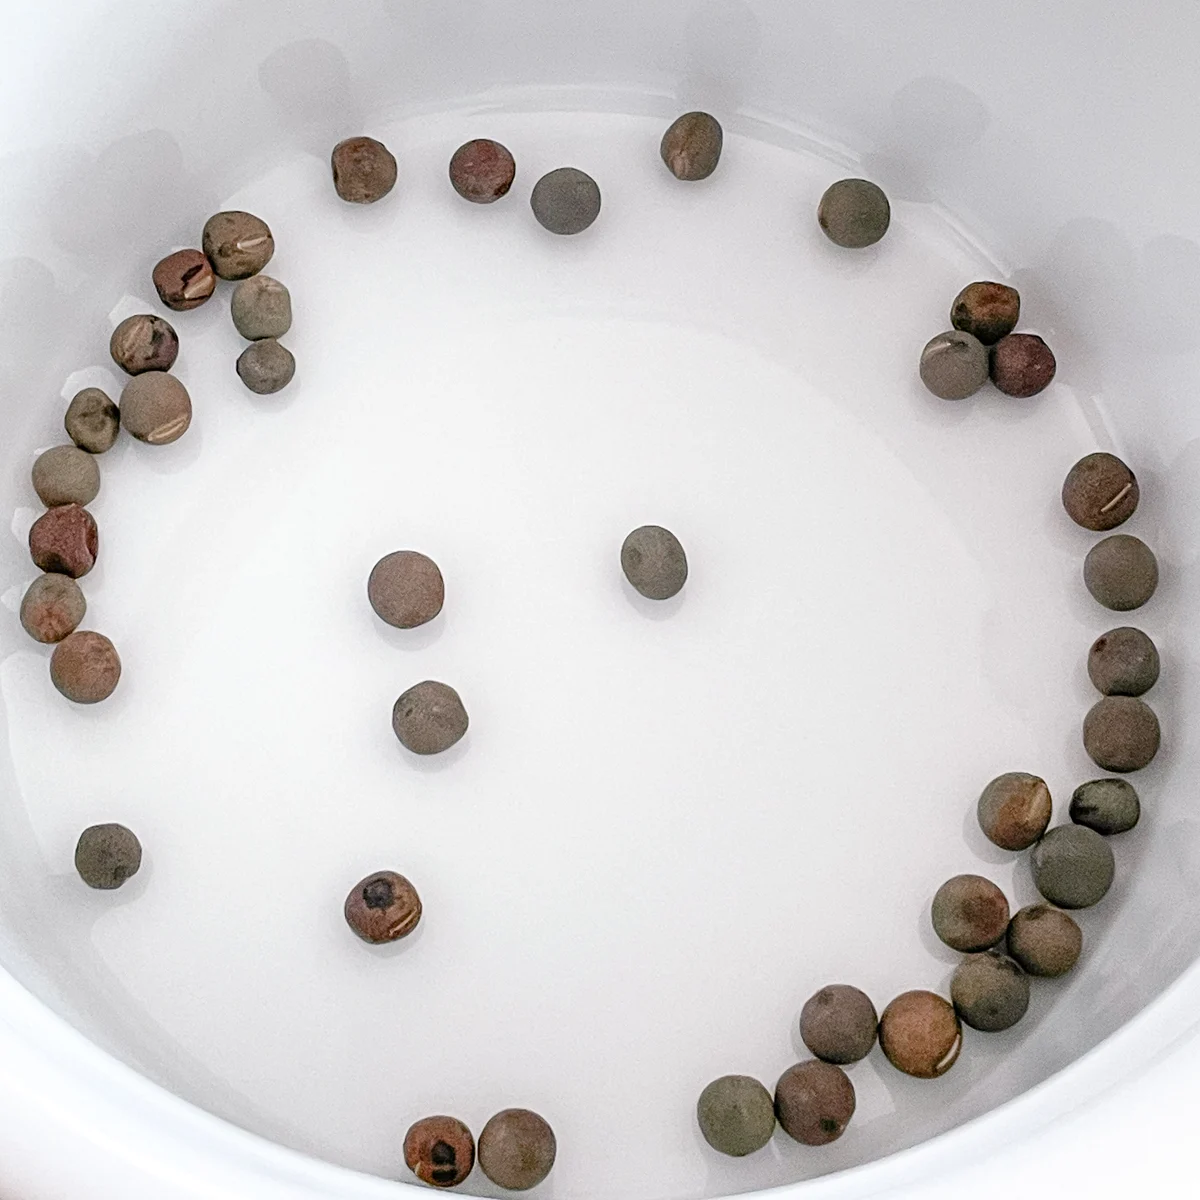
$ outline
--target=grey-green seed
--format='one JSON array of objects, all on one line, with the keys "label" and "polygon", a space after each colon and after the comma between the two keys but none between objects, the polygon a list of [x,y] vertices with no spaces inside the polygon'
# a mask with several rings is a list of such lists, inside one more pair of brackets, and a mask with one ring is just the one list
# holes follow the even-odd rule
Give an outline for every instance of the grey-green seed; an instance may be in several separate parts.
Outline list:
[{"label": "grey-green seed", "polygon": [[951,999],[961,1020],[974,1029],[986,1032],[999,1032],[1012,1027],[1023,1017],[1028,1007],[1030,994],[1028,977],[1014,960],[996,951],[970,956],[959,965],[954,974],[951,985]]},{"label": "grey-green seed", "polygon": [[574,168],[564,167],[548,173],[537,182],[531,194],[531,207],[538,222],[550,232],[562,235],[578,234],[588,228],[598,217],[601,207],[601,194],[595,180],[585,173]]},{"label": "grey-green seed", "polygon": [[697,1105],[697,1118],[702,1134],[709,1145],[719,1152],[730,1156],[741,1157],[759,1150],[769,1142],[775,1129],[776,1119],[773,1099],[763,1084],[751,1077],[740,1075],[729,1075],[714,1080],[703,1089]]},{"label": "grey-green seed", "polygon": [[1084,565],[1084,581],[1090,593],[1100,604],[1114,611],[1129,611],[1143,606],[1155,593],[1159,576],[1157,562],[1153,553],[1140,539],[1127,534],[1116,534],[1104,539],[1093,547],[1086,557]]},{"label": "grey-green seed", "polygon": [[1120,627],[1101,635],[1090,648],[1088,659],[1088,673],[1095,687],[1104,695],[1140,696],[1152,688],[1159,678],[1160,659],[1153,641],[1143,631],[1130,627]]},{"label": "grey-green seed", "polygon": [[1084,720],[1083,737],[1085,748],[1094,762],[1104,770],[1124,774],[1144,768],[1154,759],[1160,746],[1161,734],[1158,720],[1152,709],[1139,698],[1114,696],[1102,698],[1089,712]]},{"label": "grey-green seed", "polygon": [[27,633],[37,641],[46,644],[57,644],[77,629],[86,614],[86,602],[83,592],[74,579],[61,573],[44,573],[34,580],[24,595],[20,608],[20,621]]},{"label": "grey-green seed", "polygon": [[64,421],[66,431],[76,445],[89,453],[96,454],[106,452],[115,442],[120,428],[120,414],[116,404],[99,388],[84,388],[75,395],[67,409]]},{"label": "grey-green seed", "polygon": [[444,752],[459,741],[467,731],[469,719],[458,693],[448,685],[435,681],[424,681],[409,689],[399,697],[394,706],[392,722],[394,732],[402,744],[414,754],[428,755]]},{"label": "grey-green seed", "polygon": [[295,375],[295,359],[289,350],[273,338],[265,338],[254,342],[243,351],[236,363],[237,373],[246,387],[255,394],[272,394],[287,386]]},{"label": "grey-green seed", "polygon": [[98,464],[93,456],[75,445],[53,446],[38,457],[32,469],[32,482],[39,499],[48,507],[70,504],[87,505],[98,495],[101,482]]},{"label": "grey-green seed", "polygon": [[931,916],[935,934],[952,949],[968,953],[982,951],[995,945],[1003,938],[1009,922],[1009,904],[1001,889],[991,881],[971,873],[952,877],[938,889],[931,906]]},{"label": "grey-green seed", "polygon": [[1035,885],[1045,899],[1060,908],[1075,909],[1090,907],[1102,900],[1111,886],[1116,871],[1112,849],[1103,837],[1092,829],[1077,825],[1066,825],[1051,829],[1032,851],[1031,862]]},{"label": "grey-green seed", "polygon": [[663,161],[674,176],[681,181],[699,181],[711,176],[719,163],[723,146],[723,130],[716,118],[705,112],[691,112],[679,117],[668,129],[661,140],[660,153]]},{"label": "grey-green seed", "polygon": [[1082,933],[1077,923],[1066,913],[1045,904],[1035,904],[1024,908],[1014,915],[1008,930],[1008,953],[1030,975],[1048,978],[1058,977],[1070,970],[1077,962],[1082,949]]},{"label": "grey-green seed", "polygon": [[290,295],[287,288],[275,278],[260,274],[239,283],[234,290],[231,300],[231,314],[234,325],[243,338],[254,341],[266,338],[279,338],[288,332],[292,323],[292,313]]},{"label": "grey-green seed", "polygon": [[867,180],[852,178],[836,182],[827,189],[820,202],[818,210],[819,225],[832,242],[842,247],[856,249],[868,247],[880,241],[890,226],[890,205],[884,192],[875,184]]},{"label": "grey-green seed", "polygon": [[928,390],[941,399],[955,401],[966,399],[980,389],[987,381],[989,373],[988,352],[986,347],[971,334],[956,330],[951,330],[936,336],[927,343],[921,354],[919,368],[920,377]]},{"label": "grey-green seed", "polygon": [[78,841],[75,853],[75,866],[80,876],[89,887],[106,890],[118,888],[139,870],[142,857],[142,848],[138,839],[130,830],[121,824],[110,823],[91,826],[84,830]]},{"label": "grey-green seed", "polygon": [[874,1045],[877,1037],[878,1015],[869,997],[859,989],[849,985],[836,984],[823,987],[805,1003],[801,1013],[799,1027],[802,1040],[811,1053],[818,1059],[840,1065],[856,1062],[866,1057]]},{"label": "grey-green seed", "polygon": [[1080,785],[1073,794],[1069,810],[1070,819],[1076,824],[1087,827],[1106,837],[1133,829],[1140,818],[1140,802],[1137,792],[1129,782],[1123,779],[1107,778],[1091,781]]},{"label": "grey-green seed", "polygon": [[677,594],[683,587],[688,575],[688,567],[686,555],[680,542],[670,531],[658,526],[643,526],[631,532],[622,545],[620,558],[623,571],[630,583],[641,595],[654,600],[666,600]]}]

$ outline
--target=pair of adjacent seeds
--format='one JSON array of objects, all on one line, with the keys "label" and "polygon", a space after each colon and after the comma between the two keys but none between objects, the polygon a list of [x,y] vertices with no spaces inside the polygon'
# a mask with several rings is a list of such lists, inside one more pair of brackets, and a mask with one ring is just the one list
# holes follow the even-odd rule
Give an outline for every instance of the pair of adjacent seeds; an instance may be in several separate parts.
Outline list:
[{"label": "pair of adjacent seeds", "polygon": [[489,1180],[507,1190],[528,1190],[543,1181],[553,1168],[557,1151],[555,1135],[546,1120],[532,1110],[512,1108],[497,1113],[487,1122],[479,1137],[478,1148],[467,1125],[454,1117],[442,1115],[428,1117],[414,1123],[406,1133],[403,1149],[407,1166],[423,1182],[441,1188],[455,1187],[467,1179],[476,1161]]}]

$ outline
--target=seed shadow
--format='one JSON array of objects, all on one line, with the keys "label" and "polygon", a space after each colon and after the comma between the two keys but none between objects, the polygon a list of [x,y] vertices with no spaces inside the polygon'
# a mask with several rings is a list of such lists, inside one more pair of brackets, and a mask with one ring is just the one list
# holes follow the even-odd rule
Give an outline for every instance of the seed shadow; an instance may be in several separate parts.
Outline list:
[{"label": "seed shadow", "polygon": [[389,649],[407,652],[415,652],[427,649],[439,641],[443,635],[447,623],[443,611],[436,617],[422,625],[411,629],[403,629],[389,625],[372,613],[371,620],[372,627],[376,635]]},{"label": "seed shadow", "polygon": [[426,774],[435,774],[452,768],[466,756],[470,748],[470,735],[469,730],[460,741],[445,751],[438,754],[428,755],[415,754],[398,743],[400,751],[413,769]]},{"label": "seed shadow", "polygon": [[669,599],[661,601],[649,599],[641,595],[627,580],[622,579],[622,591],[628,603],[643,616],[656,621],[670,620],[681,610],[685,602],[686,587]]},{"label": "seed shadow", "polygon": [[301,146],[324,159],[336,142],[360,132],[364,114],[356,96],[349,63],[340,49],[329,41],[314,38],[296,41],[272,51],[259,65],[258,76],[262,89],[274,102],[281,125],[294,135]]}]

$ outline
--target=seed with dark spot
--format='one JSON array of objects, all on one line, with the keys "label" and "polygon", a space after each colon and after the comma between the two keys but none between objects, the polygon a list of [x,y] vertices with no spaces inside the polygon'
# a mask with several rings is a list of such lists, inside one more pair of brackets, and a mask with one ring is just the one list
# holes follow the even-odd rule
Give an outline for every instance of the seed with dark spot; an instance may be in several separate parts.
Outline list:
[{"label": "seed with dark spot", "polygon": [[162,259],[154,268],[152,279],[160,299],[165,306],[175,311],[187,311],[197,308],[210,298],[216,287],[216,275],[208,259],[201,251],[194,249],[184,249],[173,253]]},{"label": "seed with dark spot", "polygon": [[1041,337],[1032,334],[1012,333],[1001,339],[991,350],[990,363],[990,375],[995,386],[1006,395],[1018,398],[1029,398],[1043,391],[1054,378],[1056,371],[1056,358]]},{"label": "seed with dark spot", "polygon": [[1030,993],[1028,978],[1016,962],[1000,952],[994,951],[971,955],[962,962],[954,973],[951,985],[951,998],[957,1013],[963,1022],[974,1029],[986,1032],[998,1032],[1011,1028],[1023,1017],[1028,1008]]},{"label": "seed with dark spot", "polygon": [[410,1170],[423,1182],[440,1187],[452,1187],[464,1181],[472,1170],[475,1159],[475,1143],[470,1131],[464,1123],[450,1116],[438,1115],[425,1118],[414,1123],[406,1133],[403,1148],[405,1161]]},{"label": "seed with dark spot", "polygon": [[1032,851],[1031,862],[1035,885],[1047,901],[1061,908],[1074,909],[1089,907],[1099,902],[1107,893],[1113,881],[1115,869],[1113,852],[1105,838],[1090,828],[1072,824],[1051,829]]},{"label": "seed with dark spot", "polygon": [[914,1077],[928,1079],[937,1078],[946,1073],[956,1062],[961,1049],[962,1035],[960,1021],[952,1005],[942,997],[924,990],[915,990],[901,994],[887,1006],[881,1017],[879,1033],[880,1045],[889,1061],[899,1070]]},{"label": "seed with dark spot", "polygon": [[953,949],[968,953],[982,951],[995,945],[1003,938],[1009,921],[1009,905],[1003,893],[996,884],[978,875],[965,874],[953,877],[941,886],[935,895],[931,910],[933,927],[939,938]]},{"label": "seed with dark spot", "polygon": [[425,755],[441,753],[457,743],[468,730],[468,717],[458,693],[448,685],[434,681],[424,681],[409,689],[399,697],[394,706],[392,720],[394,732],[403,745],[414,753]]},{"label": "seed with dark spot", "polygon": [[1095,531],[1108,531],[1124,523],[1136,510],[1140,497],[1140,491],[1135,475],[1124,462],[1112,454],[1098,452],[1085,456],[1068,473],[1062,489],[1062,502],[1070,518],[1084,528]]},{"label": "seed with dark spot", "polygon": [[1066,913],[1045,904],[1035,904],[1022,909],[1013,917],[1008,933],[1008,952],[1028,974],[1043,977],[1058,977],[1070,970],[1078,960],[1082,947],[1082,933],[1077,923]]},{"label": "seed with dark spot", "polygon": [[407,936],[418,926],[422,913],[422,906],[417,891],[405,877],[390,871],[382,871],[360,880],[348,893],[344,907],[345,918],[351,929],[363,940],[375,944],[388,943]]},{"label": "seed with dark spot", "polygon": [[107,451],[115,442],[120,428],[120,414],[116,404],[99,388],[85,388],[77,393],[68,407],[64,422],[66,431],[76,445],[89,453],[98,454]]},{"label": "seed with dark spot", "polygon": [[1161,734],[1158,720],[1152,709],[1139,698],[1115,696],[1102,698],[1084,718],[1083,737],[1085,748],[1094,762],[1104,770],[1124,774],[1144,768],[1153,760],[1160,746]]},{"label": "seed with dark spot", "polygon": [[660,147],[662,160],[677,179],[684,181],[698,181],[711,177],[719,162],[723,147],[723,130],[716,118],[706,112],[690,112],[676,119],[664,134]]},{"label": "seed with dark spot", "polygon": [[33,487],[47,508],[69,504],[88,505],[100,491],[100,472],[94,456],[72,444],[52,447],[37,457],[32,472]]},{"label": "seed with dark spot", "polygon": [[1124,534],[1114,534],[1096,544],[1086,556],[1083,570],[1085,584],[1092,595],[1100,604],[1114,611],[1131,611],[1147,603],[1157,589],[1159,575],[1157,561],[1152,551],[1138,538]]},{"label": "seed with dark spot", "polygon": [[179,349],[179,340],[173,327],[163,318],[150,314],[137,314],[124,319],[115,329],[110,340],[110,352],[114,362],[130,375],[138,375],[147,371],[168,371],[175,362]]},{"label": "seed with dark spot", "polygon": [[855,1089],[844,1071],[838,1066],[818,1060],[813,1060],[794,1065],[784,1072],[778,1081],[775,1093],[775,1112],[780,1125],[789,1136],[803,1144],[815,1146],[829,1144],[840,1137],[854,1114],[856,1104]]},{"label": "seed with dark spot", "polygon": [[58,644],[51,657],[50,668],[51,680],[58,691],[71,701],[81,704],[93,704],[108,698],[116,688],[121,674],[121,663],[113,643],[106,637],[96,632],[74,631]]},{"label": "seed with dark spot", "polygon": [[1160,669],[1159,655],[1153,642],[1143,631],[1130,627],[1121,627],[1105,633],[1093,643],[1088,655],[1088,672],[1093,683],[1103,695],[1140,696],[1149,690],[1158,680]]},{"label": "seed with dark spot", "polygon": [[374,203],[389,193],[397,181],[398,171],[396,159],[382,142],[366,136],[358,136],[341,141],[334,148],[331,155],[331,167],[335,189],[340,198],[351,203],[363,204]]},{"label": "seed with dark spot", "polygon": [[75,853],[75,866],[82,880],[91,888],[109,890],[117,888],[139,871],[142,857],[142,848],[137,837],[125,826],[115,823],[93,825],[83,831],[78,841]]},{"label": "seed with dark spot", "polygon": [[1046,783],[1040,777],[1024,772],[1010,772],[993,779],[982,792],[977,807],[979,825],[988,839],[1001,848],[1017,851],[1026,849],[1040,838],[1049,824],[1052,813],[1052,799]]},{"label": "seed with dark spot", "polygon": [[274,241],[270,229],[264,221],[250,213],[238,210],[216,213],[205,223],[202,239],[202,248],[218,277],[227,280],[238,280],[250,277],[263,269],[274,255]]},{"label": "seed with dark spot", "polygon": [[164,372],[148,372],[134,378],[126,385],[121,398],[122,422],[127,431],[137,440],[153,445],[164,445],[177,441],[187,430],[192,420],[192,404],[186,388],[175,376]]},{"label": "seed with dark spot", "polygon": [[992,345],[1013,331],[1019,319],[1020,309],[1020,295],[1014,288],[995,282],[982,281],[970,284],[960,292],[953,303],[951,311],[951,324],[955,329],[970,333],[986,346]]},{"label": "seed with dark spot", "polygon": [[453,154],[449,167],[449,175],[452,185],[459,196],[474,203],[483,204],[492,203],[508,193],[515,178],[515,162],[511,153],[501,144],[490,139],[475,139],[464,144]]},{"label": "seed with dark spot", "polygon": [[231,298],[231,314],[234,325],[243,338],[250,340],[282,337],[291,328],[292,314],[290,295],[287,288],[277,280],[262,273],[238,283]]},{"label": "seed with dark spot", "polygon": [[926,344],[920,357],[919,374],[927,389],[940,399],[956,401],[965,399],[977,392],[988,379],[988,351],[972,334],[955,330],[937,335]]},{"label": "seed with dark spot", "polygon": [[432,559],[416,551],[397,551],[383,557],[372,570],[368,582],[368,598],[376,614],[389,625],[404,629],[417,627],[435,618],[444,604],[444,581],[439,569]]},{"label": "seed with dark spot", "polygon": [[805,1003],[800,1016],[800,1033],[805,1045],[819,1060],[841,1065],[857,1062],[866,1056],[875,1044],[877,1034],[878,1015],[869,997],[857,987],[839,984],[823,987]]},{"label": "seed with dark spot", "polygon": [[562,235],[579,234],[593,224],[601,211],[601,193],[596,181],[584,172],[574,168],[564,167],[550,172],[539,180],[532,191],[531,206],[537,221],[550,232]]},{"label": "seed with dark spot", "polygon": [[244,350],[237,360],[236,370],[244,385],[255,394],[272,394],[284,388],[294,377],[296,364],[293,354],[274,338],[265,338],[254,342]]},{"label": "seed with dark spot", "polygon": [[478,1144],[478,1161],[483,1172],[494,1184],[509,1190],[526,1190],[535,1186],[549,1175],[556,1157],[556,1139],[550,1125],[538,1114],[526,1109],[510,1108],[495,1114],[487,1123],[481,1133]]},{"label": "seed with dark spot", "polygon": [[80,625],[86,612],[86,603],[83,592],[72,577],[58,573],[47,573],[36,578],[25,593],[20,608],[20,621],[26,632],[38,642],[52,644],[60,642]]},{"label": "seed with dark spot", "polygon": [[761,1149],[771,1139],[776,1123],[774,1104],[770,1093],[757,1079],[741,1075],[729,1075],[714,1080],[703,1089],[697,1105],[697,1119],[703,1136],[710,1146],[728,1156],[741,1157]]},{"label": "seed with dark spot", "polygon": [[622,545],[620,557],[623,571],[630,583],[641,595],[654,600],[664,600],[675,596],[683,587],[688,575],[688,564],[682,545],[672,532],[662,527],[650,525],[638,528],[629,534]]},{"label": "seed with dark spot", "polygon": [[821,228],[832,242],[844,248],[864,248],[879,242],[887,232],[890,224],[890,207],[886,194],[875,184],[864,179],[851,178],[839,181],[830,186],[823,195],[818,208],[818,221]]},{"label": "seed with dark spot", "polygon": [[34,563],[45,572],[62,574],[77,579],[87,574],[94,566],[98,552],[98,531],[95,520],[88,511],[75,503],[50,509],[34,522],[29,535],[29,546]]},{"label": "seed with dark spot", "polygon": [[1134,787],[1125,779],[1100,779],[1081,784],[1073,794],[1069,811],[1070,818],[1076,824],[1088,827],[1105,836],[1115,835],[1134,828],[1140,818],[1140,800]]}]

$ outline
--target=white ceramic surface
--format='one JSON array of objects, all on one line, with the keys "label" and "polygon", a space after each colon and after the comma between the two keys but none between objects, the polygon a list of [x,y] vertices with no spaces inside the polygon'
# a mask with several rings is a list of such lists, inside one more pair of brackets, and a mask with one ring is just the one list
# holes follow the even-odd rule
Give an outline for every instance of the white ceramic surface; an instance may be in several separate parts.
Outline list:
[{"label": "white ceramic surface", "polygon": [[[400,1178],[402,1129],[425,1111],[455,1111],[475,1127],[509,1103],[540,1108],[558,1129],[562,1156],[541,1196],[714,1196],[859,1166],[808,1190],[849,1197],[929,1182],[1064,1115],[1169,1045],[1190,1021],[1193,978],[1062,1075],[1178,978],[1200,951],[1195,875],[1198,418],[1194,402],[1200,250],[1190,236],[1200,180],[1182,166],[1162,118],[1196,125],[1185,46],[1200,30],[1190,7],[1165,5],[1155,32],[1109,4],[1088,28],[1029,3],[1011,5],[1003,35],[963,6],[862,4],[842,15],[797,3],[474,3],[55,5],[13,13],[0,81],[5,219],[0,225],[0,495],[13,522],[0,547],[0,781],[0,1002],[12,1185],[31,1197],[132,1184],[180,1195],[375,1195],[380,1185],[273,1147],[173,1100],[77,1036],[232,1125],[336,1164]],[[1031,1016],[1009,1035],[969,1037],[960,1065],[934,1085],[901,1078],[876,1053],[853,1071],[860,1109],[846,1138],[821,1153],[778,1139],[748,1163],[720,1160],[694,1132],[693,1099],[708,1077],[736,1069],[772,1081],[800,1052],[794,1021],[806,995],[833,978],[860,983],[881,1004],[907,986],[945,987],[954,962],[928,931],[928,897],[947,874],[976,869],[1031,900],[1027,868],[983,843],[971,815],[978,788],[1002,769],[1044,773],[1060,804],[1094,771],[1079,746],[1089,640],[1119,620],[1090,603],[1078,575],[1090,538],[1062,516],[1056,493],[1068,465],[1091,448],[1116,448],[1138,469],[1144,503],[1130,526],[1159,550],[1164,585],[1137,620],[1159,640],[1165,675],[1152,697],[1167,734],[1163,757],[1138,778],[1146,817],[1117,847],[1120,880],[1100,909],[1083,915],[1087,957],[1070,980],[1038,986]],[[118,387],[104,350],[113,323],[153,304],[149,267],[228,205],[263,214],[280,246],[270,270],[293,290],[298,381],[277,399],[253,400],[236,381],[226,295],[175,322],[198,419],[174,448],[123,445],[102,459],[101,564],[84,582],[92,625],[117,640],[127,671],[115,700],[93,711],[66,706],[11,611],[32,574],[23,542],[36,505],[26,477],[34,451],[58,440],[63,399],[86,382]],[[915,358],[965,281],[1010,277],[1061,361],[1058,381],[1037,401],[933,402],[915,380]],[[413,634],[383,630],[364,603],[369,565],[402,545],[432,553],[448,577],[444,616]],[[352,881],[382,865],[410,874],[427,904],[420,934],[381,953],[348,936],[339,903]],[[387,726],[392,699],[426,676],[458,686],[473,717],[467,741],[434,762],[405,756]],[[850,170],[879,179],[895,201],[888,240],[860,256],[832,249],[812,221],[822,188]],[[671,525],[687,546],[693,573],[680,600],[656,607],[625,588],[615,558],[623,533],[646,520]],[[337,138],[365,130],[385,138],[401,158],[401,184],[379,207],[350,210],[333,196],[325,157]],[[538,173],[567,162],[593,172],[605,193],[601,220],[580,239],[554,239],[532,223],[526,197]],[[119,895],[89,894],[72,874],[71,849],[83,824],[126,819],[148,847],[144,871]],[[666,121],[692,105],[717,111],[730,135],[719,175],[695,188],[671,180],[655,150]],[[500,137],[519,159],[514,193],[488,210],[459,203],[444,178],[450,151],[478,135]],[[861,1167],[1021,1097],[1001,1112],[912,1153]],[[42,1156],[38,1140],[68,1129],[80,1156]],[[1109,1102],[1124,1115],[1139,1093],[1127,1085]]]}]

